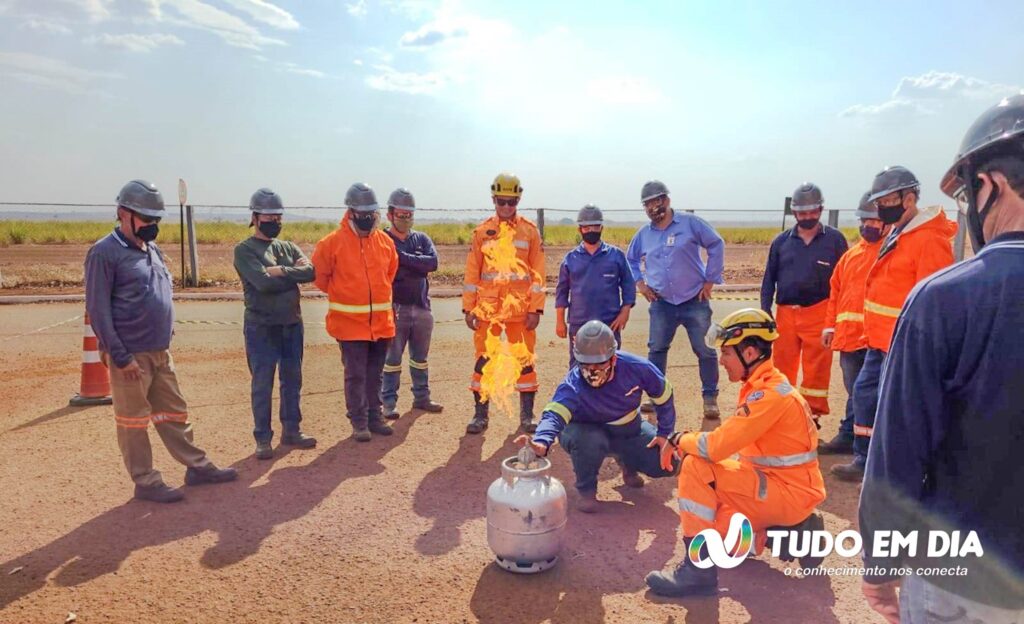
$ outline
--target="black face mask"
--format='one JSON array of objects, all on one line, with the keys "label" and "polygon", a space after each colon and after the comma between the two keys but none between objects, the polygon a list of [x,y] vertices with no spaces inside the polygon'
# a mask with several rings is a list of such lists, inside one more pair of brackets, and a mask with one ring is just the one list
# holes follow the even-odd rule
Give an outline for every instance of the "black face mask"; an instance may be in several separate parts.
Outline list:
[{"label": "black face mask", "polygon": [[372,212],[367,213],[356,213],[352,218],[353,222],[357,229],[364,233],[369,233],[374,227],[376,223],[376,214]]},{"label": "black face mask", "polygon": [[[133,233],[136,238],[146,243],[153,241],[158,237],[159,229],[159,223],[149,223],[134,229]],[[136,218],[133,214],[132,219],[132,224],[134,228]]]},{"label": "black face mask", "polygon": [[801,229],[808,230],[814,229],[819,223],[819,219],[805,219],[801,220],[797,220],[797,224]]},{"label": "black face mask", "polygon": [[268,221],[264,222],[258,222],[258,230],[265,236],[272,239],[277,237],[280,233],[283,225],[279,222],[273,221]]},{"label": "black face mask", "polygon": [[878,241],[882,238],[882,229],[877,227],[861,225],[859,231],[862,238],[869,243],[874,243]]},{"label": "black face mask", "polygon": [[879,219],[886,224],[893,224],[899,221],[903,216],[905,212],[902,201],[896,206],[892,206],[888,207],[884,206],[878,206]]},{"label": "black face mask", "polygon": [[588,232],[582,233],[582,239],[587,243],[592,245],[597,243],[601,240],[602,232],[598,231],[599,232]]}]

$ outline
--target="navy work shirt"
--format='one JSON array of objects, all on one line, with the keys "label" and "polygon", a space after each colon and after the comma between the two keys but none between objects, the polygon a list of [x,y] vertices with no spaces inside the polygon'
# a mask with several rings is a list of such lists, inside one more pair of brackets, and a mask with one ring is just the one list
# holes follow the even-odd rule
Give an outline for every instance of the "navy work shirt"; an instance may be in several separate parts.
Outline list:
[{"label": "navy work shirt", "polygon": [[394,304],[413,305],[430,310],[428,274],[438,269],[438,256],[432,240],[425,232],[411,230],[403,241],[389,228],[388,233],[395,245],[399,261],[399,267],[393,281],[392,300]]},{"label": "navy work shirt", "polygon": [[808,245],[799,236],[797,226],[776,236],[771,245],[761,288],[761,306],[764,311],[771,313],[773,300],[781,305],[811,306],[828,299],[830,292],[830,280],[836,264],[849,247],[845,237],[838,229],[821,224],[821,228]]},{"label": "navy work shirt", "polygon": [[561,265],[556,290],[555,308],[568,308],[568,324],[579,325],[595,319],[610,324],[619,313],[623,305],[635,305],[636,299],[635,282],[624,253],[616,247],[603,242],[594,254],[590,254],[582,243],[566,255]]}]

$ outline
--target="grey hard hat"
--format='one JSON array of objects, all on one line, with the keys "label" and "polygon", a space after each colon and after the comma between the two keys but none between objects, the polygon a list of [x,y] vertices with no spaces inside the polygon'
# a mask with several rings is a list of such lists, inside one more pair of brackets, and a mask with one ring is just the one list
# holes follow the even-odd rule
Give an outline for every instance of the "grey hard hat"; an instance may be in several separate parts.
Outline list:
[{"label": "grey hard hat", "polygon": [[251,197],[250,202],[250,211],[257,213],[271,215],[280,215],[284,214],[284,207],[280,196],[275,192],[268,188],[259,188]]},{"label": "grey hard hat", "polygon": [[886,168],[877,174],[874,179],[871,190],[870,201],[875,202],[879,199],[892,193],[908,189],[919,191],[920,183],[914,174],[906,168],[902,166],[891,166]]},{"label": "grey hard hat", "polygon": [[641,197],[641,202],[647,202],[648,200],[663,196],[669,195],[669,191],[667,187],[663,182],[656,180],[652,180],[645,183],[642,188]]},{"label": "grey hard hat", "polygon": [[118,206],[149,217],[163,217],[165,213],[164,201],[160,192],[152,183],[144,180],[137,179],[129,182],[122,187],[116,199]]},{"label": "grey hard hat", "polygon": [[977,167],[993,152],[1017,144],[1018,154],[1024,151],[1024,93],[1005,98],[982,114],[969,128],[962,141],[953,164],[942,179],[941,189],[946,194],[954,198],[964,184],[964,179],[970,179],[976,175]]},{"label": "grey hard hat", "polygon": [[617,347],[615,336],[609,326],[598,320],[591,320],[584,324],[578,331],[575,338],[573,349],[573,355],[578,362],[585,364],[598,364],[610,360],[615,354]]},{"label": "grey hard hat", "polygon": [[363,183],[355,183],[347,190],[345,198],[345,206],[360,212],[371,212],[379,209],[375,194],[372,188]]},{"label": "grey hard hat", "polygon": [[577,225],[582,226],[603,225],[603,215],[600,209],[596,206],[592,204],[587,204],[578,212],[577,221]]},{"label": "grey hard hat", "polygon": [[821,189],[815,184],[808,182],[804,182],[793,192],[791,206],[791,210],[796,211],[811,211],[822,207],[824,200]]},{"label": "grey hard hat", "polygon": [[399,208],[411,211],[415,211],[415,199],[411,192],[407,189],[403,187],[395,190],[390,194],[387,204],[389,208]]},{"label": "grey hard hat", "polygon": [[871,192],[864,192],[856,211],[856,215],[858,219],[878,219],[879,217],[877,209],[873,202],[870,200]]}]

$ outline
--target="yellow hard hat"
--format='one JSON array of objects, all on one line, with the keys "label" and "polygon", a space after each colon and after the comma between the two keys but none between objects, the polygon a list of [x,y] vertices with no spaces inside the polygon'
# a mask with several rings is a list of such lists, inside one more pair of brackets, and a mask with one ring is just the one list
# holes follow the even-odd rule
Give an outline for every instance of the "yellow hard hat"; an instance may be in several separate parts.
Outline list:
[{"label": "yellow hard hat", "polygon": [[713,323],[709,329],[706,338],[706,344],[712,348],[719,348],[723,346],[733,346],[739,344],[743,339],[753,337],[760,338],[768,342],[773,342],[779,338],[775,322],[769,314],[761,309],[746,308],[734,312],[728,315],[719,323]]},{"label": "yellow hard hat", "polygon": [[520,197],[523,190],[520,184],[519,178],[513,174],[505,172],[497,174],[491,186],[492,195],[504,197]]}]

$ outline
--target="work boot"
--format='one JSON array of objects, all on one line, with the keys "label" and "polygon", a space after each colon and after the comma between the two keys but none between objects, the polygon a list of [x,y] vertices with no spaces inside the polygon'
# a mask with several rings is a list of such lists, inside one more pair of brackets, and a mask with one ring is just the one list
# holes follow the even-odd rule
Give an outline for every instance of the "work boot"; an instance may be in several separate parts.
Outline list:
[{"label": "work boot", "polygon": [[185,483],[190,486],[206,484],[221,483],[233,481],[237,479],[237,471],[233,468],[219,469],[211,463],[201,467],[188,467],[185,474]]},{"label": "work boot", "polygon": [[717,403],[717,398],[714,396],[703,396],[703,417],[710,420],[718,420],[720,417],[720,412]]},{"label": "work boot", "polygon": [[153,486],[145,486],[135,485],[134,498],[153,502],[164,503],[171,503],[181,501],[184,497],[184,493],[179,489],[170,487],[163,482]]},{"label": "work boot", "polygon": [[858,483],[862,482],[865,471],[865,465],[855,456],[853,461],[848,464],[839,464],[832,466],[830,470],[831,474],[843,481]]},{"label": "work boot", "polygon": [[644,487],[645,482],[636,470],[629,468],[620,458],[615,458],[621,468],[623,481],[626,486],[632,488],[640,488]]},{"label": "work boot", "polygon": [[520,392],[520,425],[523,431],[527,433],[533,433],[537,430],[537,425],[534,421],[534,404],[536,392]]},{"label": "work boot", "polygon": [[642,413],[649,414],[654,413],[656,409],[655,405],[654,405],[653,401],[649,400],[643,403],[642,403],[640,408]]},{"label": "work boot", "polygon": [[315,447],[317,443],[316,439],[303,433],[300,430],[295,432],[287,432],[282,435],[281,444],[292,446],[302,449],[310,449]]},{"label": "work boot", "polygon": [[654,594],[662,596],[677,597],[708,596],[716,595],[718,588],[717,567],[713,566],[706,569],[700,569],[693,565],[687,555],[672,571],[655,571],[648,574],[645,579],[646,584]]},{"label": "work boot", "polygon": [[[807,531],[824,531],[824,522],[819,513],[815,512],[796,525],[788,526],[777,526],[769,527],[768,532],[775,531],[782,531],[787,534],[781,540],[779,560],[789,563],[797,558],[790,553],[793,545],[789,543],[790,532],[796,532],[798,543],[803,543],[804,538],[800,534]],[[799,558],[800,566],[804,568],[816,568],[822,563],[823,557],[812,556],[809,550],[809,554]],[[766,547],[774,550],[774,538],[769,538]]]},{"label": "work boot", "polygon": [[428,413],[441,413],[444,409],[443,405],[429,399],[425,401],[415,401],[412,406],[414,409],[418,409]]},{"label": "work boot", "polygon": [[385,436],[391,436],[394,432],[391,426],[386,423],[382,417],[378,416],[368,420],[368,430],[374,434]]},{"label": "work boot", "polygon": [[822,455],[828,455],[853,454],[853,438],[847,434],[839,433],[830,441],[818,445],[818,453]]},{"label": "work boot", "polygon": [[474,392],[474,415],[470,422],[466,428],[466,432],[470,434],[481,434],[488,426],[488,420],[489,402],[481,400],[480,393]]},{"label": "work boot", "polygon": [[274,454],[270,440],[265,442],[257,442],[255,452],[254,454],[256,459],[261,460],[268,460],[273,458]]},{"label": "work boot", "polygon": [[599,509],[599,503],[596,496],[596,491],[586,492],[578,491],[579,499],[576,505],[576,509],[580,512],[589,514],[596,513]]},{"label": "work boot", "polygon": [[383,417],[389,420],[396,420],[400,418],[400,414],[398,410],[396,405],[383,405]]},{"label": "work boot", "polygon": [[358,442],[369,442],[372,437],[367,425],[353,425],[353,429],[352,438]]}]

